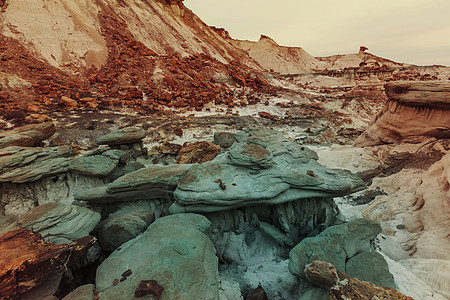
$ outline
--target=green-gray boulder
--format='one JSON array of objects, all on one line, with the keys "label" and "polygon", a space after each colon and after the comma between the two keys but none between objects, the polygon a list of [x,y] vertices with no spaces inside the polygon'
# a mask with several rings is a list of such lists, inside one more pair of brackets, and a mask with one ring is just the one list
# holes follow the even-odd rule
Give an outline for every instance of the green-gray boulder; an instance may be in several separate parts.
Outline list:
[{"label": "green-gray boulder", "polygon": [[347,261],[346,266],[345,272],[352,277],[359,279],[361,281],[367,281],[380,286],[388,287],[396,289],[397,287],[393,275],[389,272],[389,268],[387,263],[382,255],[376,252],[363,252],[351,258]]},{"label": "green-gray boulder", "polygon": [[[134,239],[127,242],[109,256],[97,269],[96,287],[100,294],[100,300],[118,300],[135,299],[135,291],[142,280],[155,280],[164,290],[160,299],[165,300],[190,299],[218,299],[219,295],[218,272],[218,262],[213,244],[203,232],[209,227],[210,223],[204,216],[193,214],[179,214],[158,219],[148,227],[146,231]],[[132,272],[124,281],[114,280],[121,278],[123,273],[128,270]]]},{"label": "green-gray boulder", "polygon": [[289,271],[295,275],[304,278],[304,271],[305,265],[313,261],[319,260],[328,262],[334,265],[337,269],[346,270],[346,261],[361,252],[371,252],[370,242],[382,231],[380,225],[376,222],[364,219],[358,219],[347,223],[329,227],[317,236],[306,238],[302,241],[290,251]]},{"label": "green-gray boulder", "polygon": [[132,144],[140,141],[147,135],[144,129],[140,127],[127,127],[122,129],[114,131],[106,135],[95,140],[95,143],[99,145],[113,145]]}]

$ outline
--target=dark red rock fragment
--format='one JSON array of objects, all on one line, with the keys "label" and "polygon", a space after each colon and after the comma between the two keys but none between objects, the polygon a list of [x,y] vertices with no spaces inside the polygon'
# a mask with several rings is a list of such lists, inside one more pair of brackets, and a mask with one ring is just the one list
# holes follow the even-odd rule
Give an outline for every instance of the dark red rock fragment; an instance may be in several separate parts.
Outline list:
[{"label": "dark red rock fragment", "polygon": [[268,297],[265,291],[261,285],[258,286],[258,287],[249,293],[246,299],[247,300],[268,300]]},{"label": "dark red rock fragment", "polygon": [[161,295],[164,290],[162,286],[158,285],[157,281],[153,280],[142,280],[139,285],[137,289],[135,291],[135,298],[139,298],[143,297],[147,295],[151,295],[155,296],[156,300],[160,299]]}]

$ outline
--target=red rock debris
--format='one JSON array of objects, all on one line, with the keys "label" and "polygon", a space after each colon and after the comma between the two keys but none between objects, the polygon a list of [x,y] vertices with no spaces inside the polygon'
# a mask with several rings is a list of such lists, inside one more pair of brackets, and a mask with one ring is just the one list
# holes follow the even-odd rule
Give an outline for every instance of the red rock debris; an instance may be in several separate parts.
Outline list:
[{"label": "red rock debris", "polygon": [[0,299],[15,299],[20,297],[20,295],[42,284],[57,273],[63,273],[72,262],[78,257],[84,254],[95,242],[95,238],[91,236],[84,237],[70,244],[54,245],[43,240],[42,236],[27,229],[18,229],[20,230],[11,231],[0,237]]},{"label": "red rock debris", "polygon": [[135,298],[139,298],[143,297],[147,295],[151,295],[155,296],[156,300],[159,300],[164,290],[162,286],[158,285],[157,281],[153,280],[142,280],[139,285],[137,289],[135,291]]}]

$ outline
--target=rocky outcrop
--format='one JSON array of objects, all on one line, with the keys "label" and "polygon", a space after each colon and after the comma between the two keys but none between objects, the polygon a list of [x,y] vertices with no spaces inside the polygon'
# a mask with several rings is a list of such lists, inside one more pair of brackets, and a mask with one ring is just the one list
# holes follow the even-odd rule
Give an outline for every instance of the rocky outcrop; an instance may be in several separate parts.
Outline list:
[{"label": "rocky outcrop", "polygon": [[[338,269],[346,271],[351,276],[360,276],[362,273],[359,269],[362,265],[374,267],[370,269],[365,268],[365,279],[372,280],[373,283],[392,287],[396,287],[393,277],[389,272],[387,264],[381,255],[372,252],[371,244],[375,237],[381,232],[381,228],[379,224],[375,222],[363,219],[359,219],[345,224],[329,227],[317,236],[304,239],[290,251],[289,271],[297,276],[304,277],[304,266],[315,260],[321,260],[335,265]],[[358,262],[362,263],[356,267],[353,265]]]},{"label": "rocky outcrop", "polygon": [[56,129],[54,123],[44,123],[40,124],[32,124],[17,128],[13,130],[7,131],[0,133],[0,149],[5,148],[9,146],[20,146],[27,147],[36,146],[40,146],[41,142],[50,137],[56,132]]},{"label": "rocky outcrop", "polygon": [[422,141],[425,137],[446,138],[450,137],[450,83],[439,81],[417,82],[394,82],[385,85],[386,93],[389,99],[382,111],[380,112],[374,121],[366,130],[354,143],[359,146],[367,146],[390,143],[397,143],[401,141]]},{"label": "rocky outcrop", "polygon": [[68,172],[70,158],[67,158],[73,155],[72,148],[68,146],[64,146],[48,148],[12,146],[0,149],[0,182],[22,183],[35,181],[43,177],[48,176],[55,175]]},{"label": "rocky outcrop", "polygon": [[[161,300],[184,299],[218,299],[219,288],[218,281],[218,262],[213,244],[203,232],[209,227],[210,223],[205,217],[193,214],[179,214],[161,218],[152,223],[144,233],[124,244],[110,255],[100,266],[97,270],[96,285],[101,300],[105,299],[134,299],[136,290],[142,281],[154,280],[162,287]],[[132,274],[122,281],[118,280],[127,269],[131,270]]]},{"label": "rocky outcrop", "polygon": [[174,194],[175,202],[170,209],[174,212],[188,211],[193,212],[209,212],[233,209],[239,207],[263,204],[278,204],[301,199],[319,197],[330,197],[347,194],[363,188],[364,185],[360,179],[346,171],[325,169],[318,163],[316,154],[312,151],[285,138],[274,132],[263,130],[249,130],[235,135],[236,141],[228,152],[220,155],[212,161],[193,166],[181,179]]},{"label": "rocky outcrop", "polygon": [[394,289],[373,284],[369,282],[359,280],[351,277],[344,273],[337,270],[332,264],[322,261],[314,261],[305,266],[304,272],[307,279],[313,284],[329,291],[330,297],[331,300],[345,299],[364,300],[370,299],[373,300],[414,300],[413,298],[406,296]]},{"label": "rocky outcrop", "polygon": [[[62,274],[75,259],[85,253],[95,242],[95,238],[90,236],[82,238],[70,244],[54,245],[43,240],[40,234],[31,231],[27,229],[19,229],[21,230],[11,231],[0,237],[0,297],[3,299],[24,299],[26,293],[30,293],[38,289],[50,280],[51,289],[50,296],[54,292],[58,286],[60,278],[55,278],[55,275]],[[44,295],[37,293],[33,299],[38,299],[49,294]]]}]

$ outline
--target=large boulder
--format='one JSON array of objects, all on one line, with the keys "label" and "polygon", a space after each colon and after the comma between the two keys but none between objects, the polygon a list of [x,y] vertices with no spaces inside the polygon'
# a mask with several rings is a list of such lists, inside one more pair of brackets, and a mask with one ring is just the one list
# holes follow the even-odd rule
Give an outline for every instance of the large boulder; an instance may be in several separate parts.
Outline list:
[{"label": "large boulder", "polygon": [[[380,225],[376,222],[363,219],[358,219],[347,223],[329,227],[317,236],[306,238],[302,241],[290,251],[289,271],[295,275],[300,277],[304,276],[304,266],[314,260],[320,260],[328,262],[332,264],[341,270],[346,270],[346,264],[349,259],[361,252],[371,252],[371,242],[381,231]],[[384,275],[389,277],[389,273]]]},{"label": "large boulder", "polygon": [[134,238],[143,232],[147,228],[149,224],[153,222],[155,218],[153,211],[137,211],[125,212],[119,211],[115,213],[110,214],[108,218],[100,223],[98,234],[99,243],[102,249],[108,251],[113,251],[124,243]]},{"label": "large boulder", "polygon": [[96,287],[100,294],[100,299],[116,300],[135,299],[135,292],[142,282],[156,281],[158,286],[163,288],[160,300],[193,299],[218,299],[219,292],[218,273],[218,262],[213,244],[203,232],[210,226],[210,222],[203,216],[194,214],[178,214],[158,219],[152,223],[144,233],[124,244],[110,255],[97,269]]},{"label": "large boulder", "polygon": [[92,247],[95,242],[95,238],[89,236],[78,240],[70,244],[54,245],[45,241],[39,233],[35,233],[28,229],[18,229],[20,230],[11,231],[0,237],[0,299],[39,299],[49,294],[43,294],[35,293],[33,298],[25,297],[25,294],[29,294],[37,290],[43,285],[47,285],[46,290],[52,290],[55,292],[59,284],[60,278],[56,275],[64,273],[74,260],[87,252],[88,249]]},{"label": "large boulder", "polygon": [[0,134],[0,149],[5,148],[11,146],[25,146],[23,147],[39,146],[42,141],[52,136],[56,131],[55,125],[52,123],[42,123],[40,124],[32,124],[17,128],[9,131],[5,131]]},{"label": "large boulder", "polygon": [[390,143],[396,143],[403,140],[416,141],[420,142],[425,137],[450,138],[450,82],[435,81],[419,82],[408,82],[396,82],[385,84],[386,93],[389,99],[382,111],[380,112],[374,121],[360,137],[354,143],[359,146],[369,146]]},{"label": "large boulder", "polygon": [[95,227],[99,222],[101,217],[99,213],[94,212],[87,208],[67,204],[57,203],[48,203],[34,208],[23,215],[12,225],[7,228],[10,229],[26,228],[40,234],[47,241],[56,244],[70,243],[88,235]]}]

